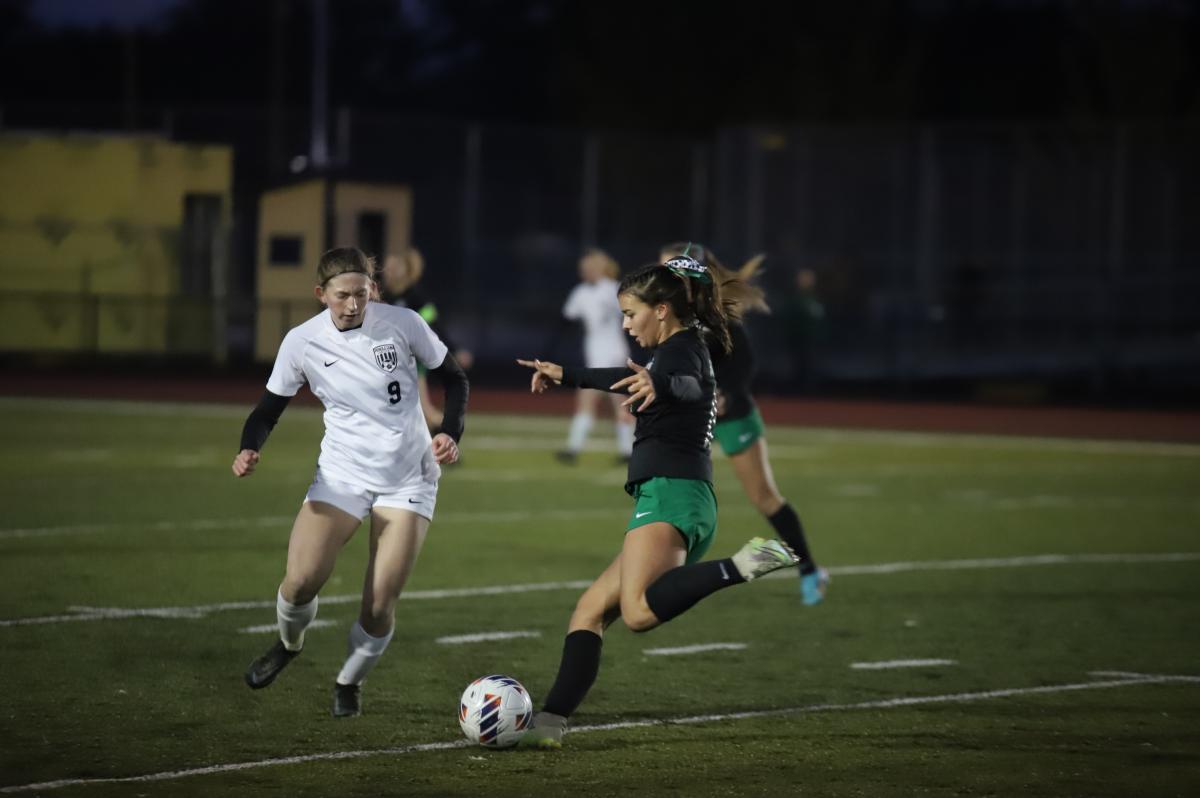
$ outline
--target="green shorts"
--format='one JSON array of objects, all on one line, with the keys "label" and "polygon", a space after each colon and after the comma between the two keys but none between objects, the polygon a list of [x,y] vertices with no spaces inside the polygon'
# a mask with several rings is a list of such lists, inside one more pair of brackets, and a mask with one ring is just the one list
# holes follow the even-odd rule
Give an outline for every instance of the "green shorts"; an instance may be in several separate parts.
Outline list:
[{"label": "green shorts", "polygon": [[758,409],[754,408],[748,415],[735,419],[719,420],[715,425],[713,431],[714,436],[727,456],[733,456],[746,450],[765,434],[765,425]]},{"label": "green shorts", "polygon": [[635,489],[635,507],[626,531],[654,522],[668,522],[682,534],[687,550],[686,563],[692,563],[701,559],[709,548],[715,536],[717,517],[717,502],[711,483],[701,480],[655,477],[638,484]]}]

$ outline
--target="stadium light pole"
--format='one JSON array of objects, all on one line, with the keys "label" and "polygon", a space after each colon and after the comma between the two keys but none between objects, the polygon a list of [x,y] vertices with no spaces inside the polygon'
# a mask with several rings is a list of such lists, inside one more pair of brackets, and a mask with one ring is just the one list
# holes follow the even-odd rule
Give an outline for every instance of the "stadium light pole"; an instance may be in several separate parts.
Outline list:
[{"label": "stadium light pole", "polygon": [[312,78],[310,159],[314,169],[319,170],[326,168],[328,159],[327,121],[328,109],[328,0],[312,0]]}]

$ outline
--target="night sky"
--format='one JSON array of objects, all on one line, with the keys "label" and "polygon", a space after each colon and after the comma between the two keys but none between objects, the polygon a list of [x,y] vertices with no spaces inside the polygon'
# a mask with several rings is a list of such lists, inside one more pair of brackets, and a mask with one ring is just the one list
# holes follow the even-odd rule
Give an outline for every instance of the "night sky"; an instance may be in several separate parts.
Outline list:
[{"label": "night sky", "polygon": [[[1200,117],[1200,12],[1198,4],[1181,0],[1069,2],[1065,0],[912,0],[783,4],[758,0],[713,4],[673,0],[588,3],[542,0],[338,0],[329,2],[331,105],[449,117],[631,127],[705,126],[751,122],[1153,118],[1184,119]],[[310,99],[312,15],[305,0],[0,0],[0,100],[7,109],[71,103],[136,104],[140,109],[204,105],[305,107]]]}]

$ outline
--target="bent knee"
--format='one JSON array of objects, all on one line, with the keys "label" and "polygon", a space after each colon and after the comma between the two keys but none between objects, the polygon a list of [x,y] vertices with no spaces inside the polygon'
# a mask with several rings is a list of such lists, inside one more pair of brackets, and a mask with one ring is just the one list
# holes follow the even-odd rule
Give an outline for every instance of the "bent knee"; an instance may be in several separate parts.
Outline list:
[{"label": "bent knee", "polygon": [[643,596],[639,601],[622,602],[622,618],[625,624],[632,632],[639,633],[650,631],[660,625],[660,621],[650,609]]},{"label": "bent knee", "polygon": [[319,580],[311,576],[295,576],[288,574],[281,584],[280,591],[286,601],[294,605],[304,605],[310,603],[317,596],[322,585]]}]

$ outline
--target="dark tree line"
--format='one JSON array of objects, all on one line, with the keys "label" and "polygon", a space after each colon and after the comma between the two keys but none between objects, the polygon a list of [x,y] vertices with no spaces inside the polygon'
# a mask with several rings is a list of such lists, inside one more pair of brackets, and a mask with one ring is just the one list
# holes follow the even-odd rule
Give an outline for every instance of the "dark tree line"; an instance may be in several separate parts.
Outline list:
[{"label": "dark tree line", "polygon": [[[962,120],[1008,118],[1196,118],[1200,113],[1200,9],[1188,0],[867,0],[859,2],[787,3],[759,0],[707,3],[690,0],[447,0],[401,3],[396,0],[331,0],[330,96],[332,105],[405,111],[454,117],[646,127],[742,122]],[[145,26],[132,30],[38,27],[30,16],[30,0],[0,0],[0,101],[6,105],[92,102],[155,108],[183,105],[305,106],[310,94],[310,0],[187,0]]]}]

